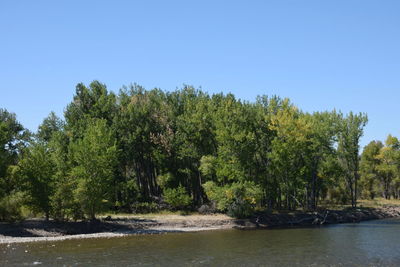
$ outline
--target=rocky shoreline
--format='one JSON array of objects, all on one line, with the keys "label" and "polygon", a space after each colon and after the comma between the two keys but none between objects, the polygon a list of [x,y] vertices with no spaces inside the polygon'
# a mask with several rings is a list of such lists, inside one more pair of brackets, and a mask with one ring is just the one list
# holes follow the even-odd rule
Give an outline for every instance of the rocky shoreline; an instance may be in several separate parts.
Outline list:
[{"label": "rocky shoreline", "polygon": [[323,225],[345,223],[357,223],[363,221],[381,219],[387,218],[400,217],[400,206],[383,206],[379,208],[369,208],[365,207],[355,208],[350,208],[342,210],[337,210],[325,209],[314,212],[303,212],[281,213],[273,213],[263,212],[257,213],[249,219],[235,222],[238,224],[233,228],[242,229],[265,228],[290,227],[312,226]]},{"label": "rocky shoreline", "polygon": [[57,241],[73,239],[94,238],[107,238],[141,234],[160,234],[172,232],[192,232],[208,230],[227,229],[240,229],[244,230],[261,228],[298,227],[343,223],[352,223],[361,221],[396,217],[400,217],[400,206],[384,206],[379,208],[360,208],[340,210],[320,210],[316,212],[297,212],[283,213],[261,212],[257,213],[249,219],[234,219],[222,214],[198,215],[158,215],[146,217],[129,216],[123,217],[120,216],[104,218],[100,220],[92,222],[67,222],[45,221],[41,219],[32,219],[17,223],[0,223],[0,244],[33,242],[42,241]]}]

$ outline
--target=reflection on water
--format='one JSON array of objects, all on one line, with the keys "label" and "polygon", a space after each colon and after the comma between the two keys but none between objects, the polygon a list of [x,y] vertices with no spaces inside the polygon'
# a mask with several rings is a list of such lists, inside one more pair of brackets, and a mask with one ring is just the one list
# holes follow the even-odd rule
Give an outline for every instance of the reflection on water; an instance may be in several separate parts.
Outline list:
[{"label": "reflection on water", "polygon": [[158,235],[135,236],[105,239],[91,239],[23,244],[0,245],[0,266],[6,265],[69,266],[77,265],[86,266],[107,266],[112,265],[125,266],[129,265],[152,266],[156,265],[185,266],[211,265],[216,266],[315,266],[400,266],[400,219],[395,219],[365,222],[358,224],[347,224],[310,228],[302,228],[246,231],[234,230],[213,231],[194,233],[178,233]]}]

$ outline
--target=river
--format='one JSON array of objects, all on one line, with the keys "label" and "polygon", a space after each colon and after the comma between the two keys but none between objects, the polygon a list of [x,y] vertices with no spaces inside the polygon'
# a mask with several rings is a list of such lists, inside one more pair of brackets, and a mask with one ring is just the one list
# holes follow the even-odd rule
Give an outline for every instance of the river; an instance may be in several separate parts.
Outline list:
[{"label": "river", "polygon": [[238,230],[224,230],[190,233],[173,233],[158,235],[147,235],[100,239],[67,240],[67,241],[0,245],[0,266],[76,266],[162,266],[266,266],[400,266],[400,219],[387,219],[351,224],[344,224],[307,228],[298,228],[242,231]]}]

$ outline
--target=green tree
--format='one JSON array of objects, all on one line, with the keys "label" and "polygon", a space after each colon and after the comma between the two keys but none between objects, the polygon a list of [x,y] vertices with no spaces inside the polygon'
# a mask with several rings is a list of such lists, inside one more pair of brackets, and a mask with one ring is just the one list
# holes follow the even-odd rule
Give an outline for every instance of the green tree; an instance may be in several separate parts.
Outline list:
[{"label": "green tree", "polygon": [[332,156],[336,154],[335,152],[334,145],[337,137],[337,133],[340,120],[336,112],[315,112],[314,114],[305,114],[305,119],[311,127],[308,128],[306,146],[302,149],[304,149],[306,161],[307,171],[309,178],[307,179],[306,196],[309,209],[315,210],[317,206],[317,201],[323,187],[322,183],[323,183],[322,175],[325,171],[325,179],[326,177],[326,168],[324,169],[326,161],[330,161]]},{"label": "green tree", "polygon": [[[141,87],[137,85],[133,85],[128,89],[121,90],[118,97],[120,105],[115,122],[118,143],[118,147],[121,152],[119,156],[119,166],[121,177],[120,181],[121,185],[136,183],[140,192],[141,200],[148,202],[161,195],[161,191],[157,183],[157,176],[168,171],[163,171],[164,167],[163,160],[172,153],[171,148],[171,139],[173,135],[172,127],[168,116],[170,111],[167,106],[164,93],[160,90],[155,89],[147,92]],[[121,199],[128,200],[134,198],[129,192],[121,192]]]},{"label": "green tree", "polygon": [[45,214],[46,220],[48,220],[50,215],[51,207],[50,199],[54,191],[53,177],[55,172],[54,165],[51,159],[48,155],[48,147],[42,143],[34,143],[25,150],[19,162],[19,167],[25,190],[27,193],[27,202],[32,209],[37,212],[44,212]]},{"label": "green tree", "polygon": [[375,159],[379,160],[379,164],[377,165],[376,169],[378,173],[378,177],[381,179],[383,197],[386,199],[390,199],[392,182],[399,176],[399,161],[400,157],[399,144],[399,140],[395,137],[389,135],[385,143],[385,146],[380,149],[379,154],[376,155]]},{"label": "green tree", "polygon": [[58,220],[63,220],[71,216],[77,218],[76,211],[76,203],[73,197],[73,191],[76,187],[76,182],[70,174],[72,166],[68,148],[69,146],[69,140],[65,131],[58,131],[53,133],[48,145],[49,149],[49,153],[48,155],[51,159],[55,167],[54,180],[54,193],[51,198],[52,212],[54,218]]},{"label": "green tree", "polygon": [[7,175],[9,167],[17,164],[19,150],[25,146],[25,142],[29,140],[29,134],[17,120],[15,114],[11,113],[4,109],[0,109],[0,198],[11,193],[16,187],[17,183],[14,183],[10,176]]},{"label": "green tree", "polygon": [[81,83],[76,86],[76,92],[71,103],[67,106],[64,114],[66,121],[66,129],[70,137],[74,140],[81,138],[86,130],[87,120],[93,118],[106,119],[108,127],[112,125],[115,115],[117,107],[116,106],[116,97],[114,93],[108,91],[106,86],[98,81],[94,81],[90,83],[88,87]]},{"label": "green tree", "polygon": [[368,120],[366,115],[361,113],[357,114],[350,112],[342,121],[340,129],[339,137],[338,152],[340,164],[344,171],[345,180],[346,180],[349,192],[352,207],[356,207],[357,203],[358,189],[357,185],[359,178],[359,163],[360,159],[359,150],[359,143],[361,136],[362,138],[364,128]]},{"label": "green tree", "polygon": [[82,138],[71,144],[72,157],[74,166],[71,171],[71,175],[76,181],[77,188],[74,191],[75,200],[81,205],[83,212],[88,215],[90,219],[95,219],[95,215],[103,209],[110,197],[110,191],[109,189],[112,184],[115,169],[117,153],[116,141],[114,135],[107,125],[106,119],[92,119],[87,122],[87,126]]},{"label": "green tree", "polygon": [[306,179],[308,172],[306,163],[308,135],[311,130],[311,125],[297,108],[288,103],[285,107],[276,113],[271,122],[271,128],[276,132],[276,136],[272,141],[272,148],[270,153],[271,163],[271,173],[276,178],[275,186],[277,193],[277,202],[279,208],[284,200],[286,209],[292,209],[299,204],[305,206],[301,202],[305,195]]},{"label": "green tree", "polygon": [[361,157],[360,164],[360,180],[362,192],[361,196],[367,198],[374,199],[377,194],[377,185],[380,180],[378,171],[378,167],[380,164],[380,160],[378,156],[380,153],[383,146],[382,142],[378,141],[371,141],[368,145],[364,147]]},{"label": "green tree", "polygon": [[51,112],[43,121],[41,125],[39,126],[37,136],[40,141],[44,142],[48,142],[51,140],[52,136],[55,132],[61,131],[63,129],[64,123],[54,112]]}]

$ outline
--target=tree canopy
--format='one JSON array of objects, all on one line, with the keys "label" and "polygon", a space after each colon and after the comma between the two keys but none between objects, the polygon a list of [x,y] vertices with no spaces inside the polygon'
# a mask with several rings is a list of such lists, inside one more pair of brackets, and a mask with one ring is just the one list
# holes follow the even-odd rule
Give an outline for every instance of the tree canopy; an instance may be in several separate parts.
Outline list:
[{"label": "tree canopy", "polygon": [[210,94],[189,86],[169,93],[158,89],[147,90],[136,84],[122,88],[117,94],[109,91],[104,84],[94,81],[88,85],[78,84],[72,101],[65,109],[64,120],[52,112],[45,118],[35,134],[29,134],[17,120],[13,113],[0,108],[0,199],[17,193],[26,195],[24,204],[36,212],[41,212],[56,219],[77,218],[94,219],[98,213],[106,210],[120,212],[134,212],[146,206],[176,209],[195,209],[206,203],[220,211],[239,217],[247,216],[257,208],[296,209],[315,210],[321,202],[347,203],[356,206],[358,196],[373,197],[383,192],[386,197],[399,197],[400,180],[399,175],[399,141],[394,137],[389,138],[384,145],[376,141],[367,146],[360,158],[359,142],[368,119],[365,114],[344,114],[334,111],[307,113],[286,99],[275,96],[259,96],[255,102],[242,101],[231,94]]}]

